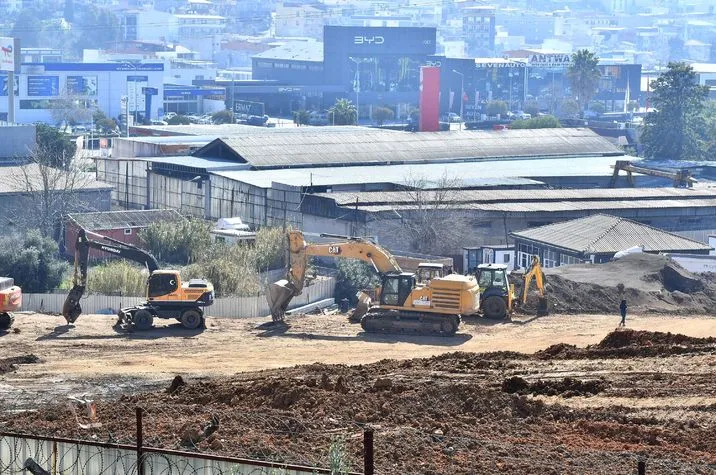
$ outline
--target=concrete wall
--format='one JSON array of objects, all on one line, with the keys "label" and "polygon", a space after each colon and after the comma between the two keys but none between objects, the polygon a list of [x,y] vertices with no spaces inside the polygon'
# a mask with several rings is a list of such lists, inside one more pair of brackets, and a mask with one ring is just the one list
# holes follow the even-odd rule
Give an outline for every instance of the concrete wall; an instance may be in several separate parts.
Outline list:
[{"label": "concrete wall", "polygon": [[12,126],[4,126],[0,127],[0,165],[3,163],[13,163],[17,158],[26,157],[31,149],[34,149],[36,142],[36,129],[34,125],[16,125]]}]

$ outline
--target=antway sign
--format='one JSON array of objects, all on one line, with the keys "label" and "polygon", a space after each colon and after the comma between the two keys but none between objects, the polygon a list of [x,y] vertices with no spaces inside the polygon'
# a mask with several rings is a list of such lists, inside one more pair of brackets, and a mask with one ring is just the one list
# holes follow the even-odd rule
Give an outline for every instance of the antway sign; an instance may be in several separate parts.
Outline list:
[{"label": "antway sign", "polygon": [[533,67],[567,67],[572,63],[571,55],[567,54],[558,53],[556,54],[531,54],[529,57],[529,65]]}]

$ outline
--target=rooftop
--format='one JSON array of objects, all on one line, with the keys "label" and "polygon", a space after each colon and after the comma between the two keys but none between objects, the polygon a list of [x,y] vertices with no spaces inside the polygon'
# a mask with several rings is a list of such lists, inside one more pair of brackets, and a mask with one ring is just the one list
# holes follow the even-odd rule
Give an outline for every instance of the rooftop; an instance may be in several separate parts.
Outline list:
[{"label": "rooftop", "polygon": [[2,167],[0,175],[0,193],[5,194],[27,193],[29,191],[39,191],[44,189],[43,181],[47,181],[49,189],[56,190],[103,190],[112,189],[112,186],[96,180],[94,173],[84,172],[73,172],[67,173],[61,170],[44,166],[44,171],[38,164],[28,164],[30,165]]},{"label": "rooftop", "polygon": [[646,252],[708,251],[712,248],[708,245],[695,241],[627,219],[603,214],[597,214],[587,217],[548,225],[517,232],[510,233],[513,237],[525,239],[584,254],[612,254],[636,246],[643,246]]},{"label": "rooftop", "polygon": [[414,133],[362,127],[301,127],[275,129],[271,132],[236,135],[216,140],[196,152],[196,156],[207,158],[229,158],[259,168],[322,167],[340,165],[366,165],[420,163],[463,162],[495,158],[508,159],[594,156],[620,156],[624,153],[607,140],[586,128],[543,129],[490,131],[432,132]]},{"label": "rooftop", "polygon": [[252,58],[260,59],[283,60],[289,60],[309,62],[321,62],[324,60],[323,47],[323,43],[316,41],[292,41],[257,54]]},{"label": "rooftop", "polygon": [[74,213],[67,216],[73,220],[83,228],[89,231],[146,227],[154,223],[164,221],[176,221],[184,219],[176,210],[170,209],[151,209],[149,210],[134,210],[82,213]]}]

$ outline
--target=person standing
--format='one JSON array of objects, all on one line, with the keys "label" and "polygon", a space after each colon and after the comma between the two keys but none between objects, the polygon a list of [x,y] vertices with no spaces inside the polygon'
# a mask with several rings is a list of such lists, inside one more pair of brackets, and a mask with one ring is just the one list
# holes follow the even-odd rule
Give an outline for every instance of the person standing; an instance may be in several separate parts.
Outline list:
[{"label": "person standing", "polygon": [[623,327],[625,326],[627,311],[627,303],[626,299],[622,299],[619,307],[621,315],[621,320],[619,326],[619,327]]}]

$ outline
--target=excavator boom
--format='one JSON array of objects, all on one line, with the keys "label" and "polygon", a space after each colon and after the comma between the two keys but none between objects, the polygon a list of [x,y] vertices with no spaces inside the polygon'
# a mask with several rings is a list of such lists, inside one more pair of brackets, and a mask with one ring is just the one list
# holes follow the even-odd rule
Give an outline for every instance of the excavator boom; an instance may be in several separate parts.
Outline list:
[{"label": "excavator boom", "polygon": [[528,294],[530,285],[533,278],[535,280],[539,294],[538,316],[543,316],[548,314],[548,307],[545,292],[544,279],[539,257],[535,255],[532,259],[530,267],[524,276],[524,284],[522,300],[523,305],[527,302]]},{"label": "excavator boom", "polygon": [[[299,231],[289,231],[288,236],[288,264],[289,268],[287,278],[270,285],[268,290],[267,297],[273,320],[282,321],[288,306],[293,297],[299,295],[303,289],[307,264],[309,256],[319,256],[358,259],[372,264],[375,270],[380,274],[391,272],[402,273],[401,268],[393,256],[384,248],[368,240],[357,238],[340,237],[343,241],[327,244],[307,244],[304,239],[303,233]],[[337,237],[332,235],[320,235],[324,237]]]},{"label": "excavator boom", "polygon": [[[63,305],[63,314],[68,324],[74,323],[81,314],[80,300],[86,290],[87,282],[89,250],[95,249],[143,264],[152,272],[160,268],[156,259],[148,252],[137,247],[114,239],[90,232],[80,227],[75,245],[75,256],[73,282],[73,287],[70,291]],[[111,242],[110,244],[87,238],[88,234],[101,240]]]}]

